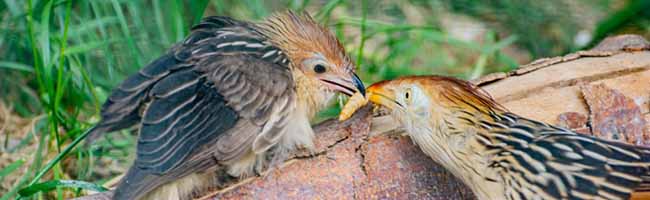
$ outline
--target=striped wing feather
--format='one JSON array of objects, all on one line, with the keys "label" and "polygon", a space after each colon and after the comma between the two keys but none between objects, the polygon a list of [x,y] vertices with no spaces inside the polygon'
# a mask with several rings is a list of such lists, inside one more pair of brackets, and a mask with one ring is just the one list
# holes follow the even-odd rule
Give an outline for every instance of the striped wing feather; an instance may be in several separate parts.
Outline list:
[{"label": "striped wing feather", "polygon": [[650,179],[650,149],[574,133],[574,132],[535,121],[522,118],[512,114],[507,114],[501,117],[501,124],[509,127],[494,132],[498,134],[502,133],[508,137],[500,137],[499,141],[507,145],[497,156],[492,166],[501,169],[504,174],[508,174],[504,181],[511,187],[518,188],[509,191],[508,197],[512,199],[528,199],[536,195],[545,199],[627,199],[637,190],[646,189]]}]

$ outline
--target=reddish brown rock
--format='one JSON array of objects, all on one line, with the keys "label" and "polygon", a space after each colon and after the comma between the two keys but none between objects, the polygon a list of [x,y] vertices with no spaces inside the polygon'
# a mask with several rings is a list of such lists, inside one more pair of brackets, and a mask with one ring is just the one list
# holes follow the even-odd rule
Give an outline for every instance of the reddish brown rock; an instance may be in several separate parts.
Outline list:
[{"label": "reddish brown rock", "polygon": [[354,199],[356,184],[359,180],[367,179],[360,166],[363,158],[356,152],[356,145],[352,140],[348,139],[336,145],[336,147],[319,156],[297,160],[280,169],[273,171],[264,177],[254,179],[253,181],[246,184],[215,195],[213,199],[323,199],[327,198],[336,199]]},{"label": "reddish brown rock", "polygon": [[583,85],[581,88],[582,93],[588,105],[590,112],[590,118],[593,135],[598,137],[617,140],[621,140],[632,144],[641,145],[646,145],[650,143],[647,139],[649,134],[644,117],[639,106],[635,103],[633,99],[627,97],[620,92],[609,88],[603,84],[591,85]]},{"label": "reddish brown rock", "polygon": [[558,123],[559,124],[556,125],[570,129],[579,133],[591,135],[591,131],[590,130],[587,126],[588,121],[588,117],[586,115],[576,112],[567,112],[560,114],[557,119]]},{"label": "reddish brown rock", "polygon": [[363,184],[358,191],[358,199],[475,199],[470,190],[441,166],[436,164],[428,157],[407,137],[393,137],[381,136],[371,138],[368,142],[363,145],[361,150],[364,156],[364,168],[368,178]]},{"label": "reddish brown rock", "polygon": [[316,155],[311,156],[303,152],[298,154],[296,158],[280,169],[275,170],[265,177],[257,178],[233,188],[227,189],[208,196],[215,199],[251,199],[255,198],[276,199],[443,199],[475,199],[470,191],[450,174],[440,166],[435,164],[425,155],[406,137],[396,137],[381,136],[368,138],[369,126],[368,106],[361,113],[356,114],[352,120],[342,124],[335,121],[328,121],[319,125],[314,129],[318,132],[317,139],[318,143]]}]

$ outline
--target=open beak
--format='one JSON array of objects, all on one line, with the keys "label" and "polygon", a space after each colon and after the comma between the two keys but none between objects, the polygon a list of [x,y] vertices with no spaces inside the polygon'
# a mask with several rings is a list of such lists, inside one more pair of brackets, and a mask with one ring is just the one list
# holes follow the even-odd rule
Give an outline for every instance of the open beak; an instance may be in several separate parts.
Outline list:
[{"label": "open beak", "polygon": [[336,80],[320,79],[328,85],[332,87],[336,90],[341,92],[349,96],[351,96],[355,93],[357,92],[361,93],[364,97],[366,96],[366,92],[365,87],[359,77],[354,73],[352,73],[350,78],[349,80],[335,81]]},{"label": "open beak", "polygon": [[386,107],[391,110],[397,106],[402,106],[400,103],[395,100],[395,96],[393,92],[389,91],[384,88],[384,84],[380,83],[378,84],[374,84],[368,88],[368,97],[369,101],[374,103],[378,105]]}]

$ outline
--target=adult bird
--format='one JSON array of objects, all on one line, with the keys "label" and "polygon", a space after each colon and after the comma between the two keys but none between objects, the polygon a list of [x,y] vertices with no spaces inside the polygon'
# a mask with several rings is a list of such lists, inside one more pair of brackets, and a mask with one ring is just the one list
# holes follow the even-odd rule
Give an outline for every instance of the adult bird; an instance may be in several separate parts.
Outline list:
[{"label": "adult bird", "polygon": [[275,15],[258,24],[225,17],[208,17],[193,28],[186,39],[173,47],[168,52],[128,78],[114,90],[102,108],[100,121],[91,132],[88,140],[92,141],[104,133],[119,130],[136,125],[140,126],[135,161],[119,184],[114,193],[113,199],[188,199],[208,187],[219,183],[224,174],[236,177],[244,177],[260,171],[286,158],[288,152],[298,147],[311,148],[313,135],[309,120],[338,92],[350,95],[356,92],[364,93],[364,86],[354,71],[354,66],[340,42],[325,28],[317,23],[307,14],[297,14],[289,11]]},{"label": "adult bird", "polygon": [[381,107],[403,126],[407,133],[424,153],[443,166],[468,186],[479,199],[493,200],[500,199],[605,199],[612,200],[634,198],[646,198],[650,189],[650,148],[641,147],[579,134],[569,130],[519,116],[509,112],[493,100],[486,92],[466,81],[438,76],[412,76],[376,83],[368,88],[368,99]]}]

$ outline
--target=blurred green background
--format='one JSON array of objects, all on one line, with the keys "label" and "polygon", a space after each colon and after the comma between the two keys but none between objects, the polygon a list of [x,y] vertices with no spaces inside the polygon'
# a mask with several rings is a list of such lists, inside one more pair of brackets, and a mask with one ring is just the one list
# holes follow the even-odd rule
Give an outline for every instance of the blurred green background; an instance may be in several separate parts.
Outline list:
[{"label": "blurred green background", "polygon": [[[366,84],[407,74],[438,74],[470,79],[491,72],[512,70],[537,58],[560,55],[590,47],[608,35],[632,33],[650,37],[650,0],[495,0],[485,1],[463,0],[360,1],[274,0],[269,1],[253,0],[150,0],[142,1],[120,0],[1,0],[0,8],[0,200],[18,198],[61,199],[75,196],[89,190],[104,190],[101,185],[125,171],[130,162],[134,145],[134,133],[127,131],[114,134],[91,148],[67,148],[98,119],[99,108],[111,90],[127,76],[164,53],[166,49],[184,38],[191,26],[199,21],[202,16],[225,15],[240,19],[257,21],[274,12],[289,9],[308,12],[331,29],[342,41],[349,53],[357,63],[358,73]],[[337,104],[320,115],[321,119],[338,114]]]}]

